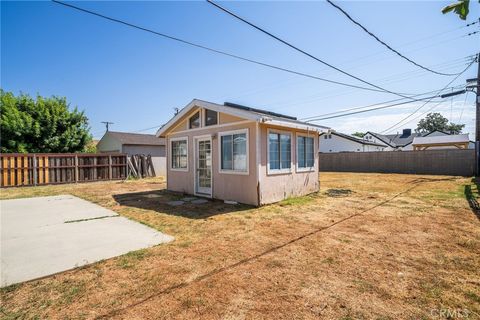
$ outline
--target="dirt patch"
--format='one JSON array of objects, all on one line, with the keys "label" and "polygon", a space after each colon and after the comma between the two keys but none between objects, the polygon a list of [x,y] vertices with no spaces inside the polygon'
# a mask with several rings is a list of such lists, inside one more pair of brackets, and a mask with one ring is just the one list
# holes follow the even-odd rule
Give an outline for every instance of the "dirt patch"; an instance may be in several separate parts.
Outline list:
[{"label": "dirt patch", "polygon": [[353,191],[349,189],[330,189],[326,190],[325,194],[330,197],[346,197],[353,193]]},{"label": "dirt patch", "polygon": [[[461,178],[401,175],[321,173],[321,193],[259,208],[227,205],[216,200],[197,206],[190,204],[172,208],[166,202],[180,199],[165,192],[163,182],[156,180],[50,187],[5,190],[0,197],[61,194],[68,190],[73,194],[94,201],[123,215],[151,226],[177,238],[173,243],[102,262],[53,277],[3,290],[1,310],[6,317],[43,318],[95,318],[101,316],[126,319],[153,318],[205,318],[248,319],[262,318],[345,319],[409,319],[432,318],[432,311],[468,309],[473,318],[479,313],[478,294],[480,287],[480,221],[472,211],[464,193],[465,186],[470,186],[473,198],[479,199],[470,179]],[[329,196],[327,190],[353,190],[347,194]]]}]

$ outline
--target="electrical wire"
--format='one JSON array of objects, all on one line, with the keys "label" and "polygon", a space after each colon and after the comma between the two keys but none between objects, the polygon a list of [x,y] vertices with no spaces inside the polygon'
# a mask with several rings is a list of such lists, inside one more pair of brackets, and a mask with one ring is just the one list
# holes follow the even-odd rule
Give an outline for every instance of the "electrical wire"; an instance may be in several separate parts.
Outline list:
[{"label": "electrical wire", "polygon": [[[387,104],[400,101],[406,99],[402,98],[398,98],[400,99],[396,99],[378,103],[372,104],[365,106],[356,107],[347,109],[344,109],[337,111],[308,117],[299,119],[308,122],[322,120],[328,116],[340,114],[342,115],[347,112],[359,110]],[[420,96],[430,94],[439,91],[437,90],[430,91],[420,94],[413,96]],[[404,103],[398,104],[393,105],[389,105],[384,107],[388,108],[395,106],[404,104]],[[451,89],[456,89],[465,86],[457,86],[455,87],[451,87]],[[377,108],[372,109],[368,109],[365,111],[370,111],[377,110]],[[430,99],[431,97],[425,97],[424,100]],[[438,94],[432,97],[441,97]],[[406,101],[405,103],[411,103],[411,101]]]},{"label": "electrical wire", "polygon": [[[403,122],[411,117],[424,107],[430,101],[426,101],[426,102],[409,115],[398,122],[396,123],[392,126],[380,132],[382,134],[390,130],[395,128],[399,125],[403,123]],[[452,83],[456,80],[465,72],[472,66],[475,61],[472,61],[466,68],[448,83],[445,87],[438,91],[437,95],[439,94],[447,88]]]},{"label": "electrical wire", "polygon": [[[324,78],[298,71],[270,64],[244,57],[231,53],[212,48],[176,37],[159,32],[127,22],[126,21],[111,17],[64,2],[56,0],[52,0],[52,2],[89,14],[114,22],[140,30],[175,41],[191,46],[240,60],[258,65],[285,72],[321,81],[353,88],[378,92],[385,92],[385,90],[381,88],[371,88],[332,80]],[[405,97],[409,96],[402,96]]]},{"label": "electrical wire", "polygon": [[392,91],[379,86],[372,83],[352,74],[337,67],[305,51],[286,41],[266,30],[250,22],[229,10],[219,5],[211,0],[205,0],[210,4],[214,6],[235,18],[247,24],[255,29],[260,31],[265,34],[280,42],[293,49],[331,68],[339,72],[356,80],[378,89],[384,92],[396,95],[408,99],[409,97],[397,92]]},{"label": "electrical wire", "polygon": [[329,4],[338,10],[346,16],[348,20],[349,20],[355,24],[359,27],[369,35],[388,49],[409,62],[422,69],[430,72],[436,74],[446,76],[454,76],[460,73],[448,73],[436,71],[430,68],[424,66],[418,63],[407,57],[395,49],[393,48],[370,31],[360,23],[351,17],[346,11],[336,4],[330,0],[326,0]]}]

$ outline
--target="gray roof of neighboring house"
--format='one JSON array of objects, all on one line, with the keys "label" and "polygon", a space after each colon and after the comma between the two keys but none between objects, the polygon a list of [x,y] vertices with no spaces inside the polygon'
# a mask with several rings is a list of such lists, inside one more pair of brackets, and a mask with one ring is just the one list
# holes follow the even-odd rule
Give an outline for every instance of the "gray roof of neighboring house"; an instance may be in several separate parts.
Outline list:
[{"label": "gray roof of neighboring house", "polygon": [[143,134],[133,133],[121,132],[109,131],[104,134],[117,139],[123,144],[132,145],[154,145],[165,146],[165,138],[159,138],[152,134]]},{"label": "gray roof of neighboring house", "polygon": [[373,132],[368,132],[392,147],[403,147],[411,143],[415,137],[419,137],[424,135],[421,133],[414,132],[409,135],[406,135],[402,133],[384,135]]},{"label": "gray roof of neighboring house", "polygon": [[413,145],[426,144],[438,144],[453,143],[451,144],[458,143],[468,143],[469,141],[469,135],[467,134],[460,134],[456,135],[433,136],[415,137],[413,140]]},{"label": "gray roof of neighboring house", "polygon": [[[333,134],[344,138],[361,144],[368,145],[383,147],[385,147],[385,145],[381,144],[366,140],[363,139],[355,136],[346,134],[337,131],[333,131],[329,133],[332,134]],[[322,135],[326,133],[323,133],[319,135]]]}]

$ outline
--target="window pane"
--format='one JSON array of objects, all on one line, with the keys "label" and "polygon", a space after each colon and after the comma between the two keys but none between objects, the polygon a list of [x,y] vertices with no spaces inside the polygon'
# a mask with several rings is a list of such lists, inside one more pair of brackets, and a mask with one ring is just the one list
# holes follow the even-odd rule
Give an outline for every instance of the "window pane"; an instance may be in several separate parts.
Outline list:
[{"label": "window pane", "polygon": [[182,140],[180,141],[172,141],[171,160],[172,168],[176,169],[179,168],[187,168],[187,142],[186,140]]},{"label": "window pane", "polygon": [[232,141],[232,137],[231,135],[227,135],[225,136],[221,136],[221,144],[222,148],[221,153],[222,157],[221,158],[221,168],[225,170],[232,170],[233,168],[232,155],[232,148],[233,150]]},{"label": "window pane", "polygon": [[218,116],[217,112],[210,110],[206,109],[205,112],[205,126],[216,125],[218,120],[217,121]]},{"label": "window pane", "polygon": [[284,134],[280,135],[280,168],[283,169],[289,169],[291,166],[291,140],[290,135],[282,135]]},{"label": "window pane", "polygon": [[299,168],[303,168],[306,166],[305,161],[305,137],[297,137],[297,149],[298,151],[297,156],[298,166]]},{"label": "window pane", "polygon": [[269,163],[270,169],[280,169],[279,147],[279,136],[278,134],[270,133],[269,136],[269,143],[268,141],[269,147],[268,146],[269,151]]},{"label": "window pane", "polygon": [[200,126],[200,114],[198,111],[196,114],[191,117],[190,116],[189,123],[189,128],[191,129],[195,128],[199,128]]},{"label": "window pane", "polygon": [[233,162],[234,170],[237,171],[246,171],[247,169],[247,152],[246,147],[247,143],[246,138],[246,134],[237,134],[233,135]]},{"label": "window pane", "polygon": [[306,167],[312,168],[313,166],[314,168],[314,161],[315,157],[314,152],[314,139],[310,137],[306,138],[305,137],[306,145],[305,151],[306,153]]}]

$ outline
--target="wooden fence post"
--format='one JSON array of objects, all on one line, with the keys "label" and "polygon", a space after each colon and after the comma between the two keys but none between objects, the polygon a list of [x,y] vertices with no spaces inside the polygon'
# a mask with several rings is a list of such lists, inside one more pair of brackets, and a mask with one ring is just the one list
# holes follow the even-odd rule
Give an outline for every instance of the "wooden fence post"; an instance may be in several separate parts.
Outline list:
[{"label": "wooden fence post", "polygon": [[33,154],[33,183],[35,187],[37,184],[37,163],[36,154]]},{"label": "wooden fence post", "polygon": [[113,173],[112,172],[112,156],[110,155],[108,156],[108,160],[109,168],[108,166],[109,174],[109,180],[112,180]]},{"label": "wooden fence post", "polygon": [[74,180],[76,184],[78,182],[79,174],[79,170],[78,165],[79,167],[78,160],[78,156],[79,155],[75,154],[74,161],[75,168],[74,169],[74,177],[75,175]]}]

